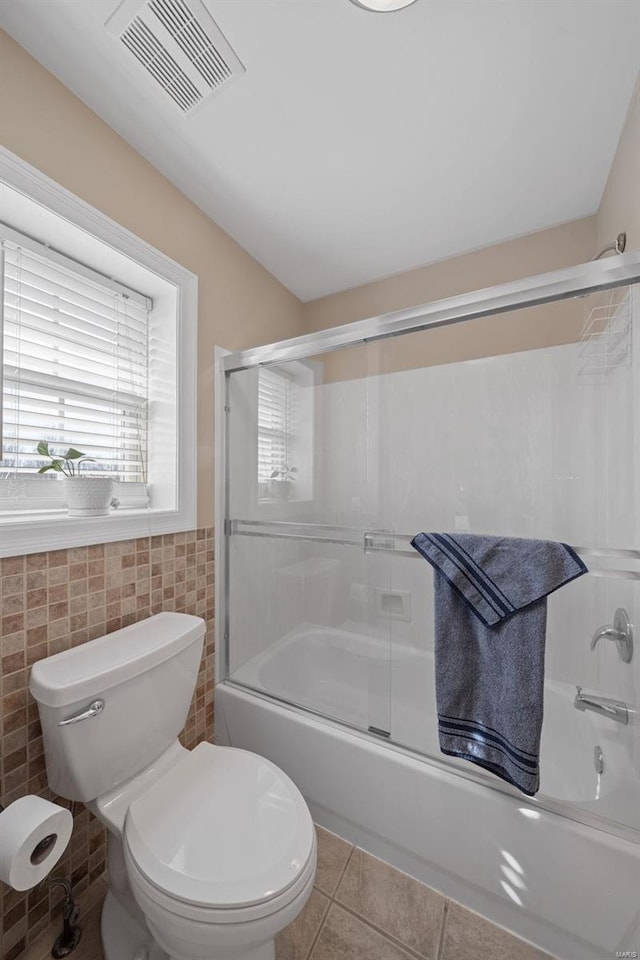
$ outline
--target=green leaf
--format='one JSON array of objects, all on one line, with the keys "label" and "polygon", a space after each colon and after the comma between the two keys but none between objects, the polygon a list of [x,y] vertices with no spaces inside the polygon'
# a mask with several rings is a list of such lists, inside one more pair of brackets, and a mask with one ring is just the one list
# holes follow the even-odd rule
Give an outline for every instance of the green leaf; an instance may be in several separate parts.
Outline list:
[{"label": "green leaf", "polygon": [[63,455],[63,459],[68,460],[72,460],[79,459],[85,457],[85,454],[81,452],[74,448],[69,448],[65,454]]},{"label": "green leaf", "polygon": [[57,460],[53,460],[51,463],[42,467],[37,472],[41,474],[51,470],[53,470],[58,472],[62,472],[62,468],[61,461]]},{"label": "green leaf", "polygon": [[43,456],[51,456],[49,449],[48,442],[43,440],[39,442],[37,448],[37,452]]}]

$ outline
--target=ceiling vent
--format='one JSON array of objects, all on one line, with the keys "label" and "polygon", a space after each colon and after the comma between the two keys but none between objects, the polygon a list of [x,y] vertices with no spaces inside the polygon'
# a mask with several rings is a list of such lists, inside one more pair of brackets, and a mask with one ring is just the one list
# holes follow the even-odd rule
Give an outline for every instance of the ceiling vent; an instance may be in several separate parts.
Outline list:
[{"label": "ceiling vent", "polygon": [[105,25],[146,70],[156,83],[186,115],[206,100],[228,86],[245,72],[245,68],[200,0],[124,0]]}]

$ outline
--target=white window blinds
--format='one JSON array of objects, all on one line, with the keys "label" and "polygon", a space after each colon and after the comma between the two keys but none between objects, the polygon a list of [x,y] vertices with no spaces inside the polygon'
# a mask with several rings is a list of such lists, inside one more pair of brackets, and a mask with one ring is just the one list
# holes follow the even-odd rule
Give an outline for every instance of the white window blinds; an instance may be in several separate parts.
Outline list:
[{"label": "white window blinds", "polygon": [[3,228],[4,275],[2,285],[4,310],[3,403],[3,469],[13,474],[33,474],[46,462],[36,453],[38,441],[45,439],[56,454],[74,446],[97,461],[86,466],[92,472],[108,473],[121,481],[146,481],[148,429],[149,300],[106,279],[102,284],[97,274],[26,238],[24,243],[8,238]]},{"label": "white window blinds", "polygon": [[292,442],[293,399],[292,382],[289,378],[266,368],[260,368],[258,378],[258,482],[263,483],[269,480],[274,470],[292,466],[289,460]]}]

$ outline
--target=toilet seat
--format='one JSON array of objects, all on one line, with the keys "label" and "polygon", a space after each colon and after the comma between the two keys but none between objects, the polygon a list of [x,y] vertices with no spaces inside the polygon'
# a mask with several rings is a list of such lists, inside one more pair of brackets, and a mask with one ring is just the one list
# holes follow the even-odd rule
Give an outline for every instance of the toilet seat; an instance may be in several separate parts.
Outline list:
[{"label": "toilet seat", "polygon": [[125,856],[132,885],[143,889],[146,896],[170,912],[205,922],[233,922],[256,918],[278,910],[297,897],[315,871],[315,832],[305,800],[290,779],[270,761],[246,751],[202,743],[175,765],[129,806],[124,829]]}]

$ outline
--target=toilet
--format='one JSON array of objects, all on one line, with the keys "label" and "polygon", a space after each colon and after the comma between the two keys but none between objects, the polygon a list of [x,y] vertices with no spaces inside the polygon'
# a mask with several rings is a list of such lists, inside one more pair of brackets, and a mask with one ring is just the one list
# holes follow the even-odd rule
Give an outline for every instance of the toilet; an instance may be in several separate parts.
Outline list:
[{"label": "toilet", "polygon": [[189,752],[177,739],[185,724],[196,683],[206,627],[199,617],[165,612],[33,664],[29,688],[39,706],[49,784],[56,794],[85,804],[108,829],[108,890],[102,913],[102,938],[106,960],[275,960],[274,936],[298,916],[311,892],[316,870],[316,837],[308,807],[294,783],[272,762],[247,751],[201,743]]}]

